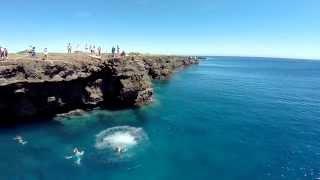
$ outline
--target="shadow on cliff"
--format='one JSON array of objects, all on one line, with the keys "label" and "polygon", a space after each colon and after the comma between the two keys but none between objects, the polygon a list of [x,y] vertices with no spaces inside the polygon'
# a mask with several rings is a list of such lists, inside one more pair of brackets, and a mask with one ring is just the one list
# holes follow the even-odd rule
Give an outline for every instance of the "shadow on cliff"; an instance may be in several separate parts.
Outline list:
[{"label": "shadow on cliff", "polygon": [[27,126],[37,125],[37,126],[45,124],[52,123],[52,125],[57,125],[61,124],[53,119],[56,117],[50,116],[44,116],[40,117],[28,118],[25,119],[21,118],[21,119],[3,118],[2,119],[0,125],[0,130],[3,129],[13,129],[19,127],[19,128]]},{"label": "shadow on cliff", "polygon": [[19,118],[5,117],[1,117],[0,129],[13,129],[19,127],[19,128],[27,126],[31,126],[35,125],[39,126],[44,125],[50,123],[50,125],[55,125],[57,126],[62,125],[61,122],[55,120],[58,118],[62,118],[66,120],[67,120],[76,116],[83,116],[89,114],[94,111],[97,110],[104,110],[114,112],[126,110],[133,110],[133,112],[138,118],[140,122],[144,122],[147,120],[146,119],[142,112],[140,112],[141,107],[134,107],[122,105],[119,103],[113,104],[109,103],[111,104],[104,104],[99,107],[83,109],[79,109],[63,112],[59,114],[44,115],[33,117],[23,117]]}]

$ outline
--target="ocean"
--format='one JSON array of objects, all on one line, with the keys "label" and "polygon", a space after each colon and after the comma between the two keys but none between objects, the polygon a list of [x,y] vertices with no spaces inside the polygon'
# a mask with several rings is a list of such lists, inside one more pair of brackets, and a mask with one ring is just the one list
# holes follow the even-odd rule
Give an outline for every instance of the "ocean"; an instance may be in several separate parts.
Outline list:
[{"label": "ocean", "polygon": [[[154,81],[155,95],[153,104],[137,109],[111,110],[96,109],[79,116],[61,117],[51,120],[0,129],[0,180],[71,180],[105,179],[112,180],[165,180],[197,180],[266,179],[320,179],[320,61],[260,58],[220,57],[208,57],[208,59],[175,74],[169,81]],[[84,152],[82,156],[75,156],[74,152],[75,147]],[[21,136],[21,140],[13,138]]]}]

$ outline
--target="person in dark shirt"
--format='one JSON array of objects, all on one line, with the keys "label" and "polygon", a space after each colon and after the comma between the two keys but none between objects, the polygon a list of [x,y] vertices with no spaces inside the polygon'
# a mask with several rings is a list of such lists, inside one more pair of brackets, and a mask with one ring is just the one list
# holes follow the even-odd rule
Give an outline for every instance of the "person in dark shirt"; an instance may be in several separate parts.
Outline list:
[{"label": "person in dark shirt", "polygon": [[3,51],[4,55],[4,59],[7,60],[8,60],[8,52],[7,48],[4,48],[4,53]]},{"label": "person in dark shirt", "polygon": [[123,59],[126,55],[125,51],[122,51],[120,55]]},{"label": "person in dark shirt", "polygon": [[112,48],[112,57],[115,58],[115,52],[116,50],[114,46]]},{"label": "person in dark shirt", "polygon": [[118,44],[117,46],[117,55],[121,54],[120,53],[120,48]]},{"label": "person in dark shirt", "polygon": [[0,45],[0,59],[3,60],[4,56],[4,50]]},{"label": "person in dark shirt", "polygon": [[70,43],[69,42],[67,47],[68,51],[68,54],[71,54],[72,50],[72,47]]},{"label": "person in dark shirt", "polygon": [[36,52],[35,51],[36,47],[32,47],[31,56],[34,57],[36,56]]},{"label": "person in dark shirt", "polygon": [[98,53],[98,56],[101,56],[101,49],[100,45],[97,49]]}]

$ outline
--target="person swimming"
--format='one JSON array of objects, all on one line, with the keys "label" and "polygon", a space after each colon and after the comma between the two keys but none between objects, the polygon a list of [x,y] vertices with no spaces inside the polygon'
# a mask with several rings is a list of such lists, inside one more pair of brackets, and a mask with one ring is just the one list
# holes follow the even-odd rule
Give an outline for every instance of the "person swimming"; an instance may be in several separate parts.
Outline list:
[{"label": "person swimming", "polygon": [[82,156],[84,155],[84,151],[80,151],[77,147],[75,148],[74,148],[73,152],[74,154],[70,156],[65,156],[65,159],[76,159],[75,162],[75,163],[79,165],[81,164]]},{"label": "person swimming", "polygon": [[84,151],[79,151],[78,148],[75,148],[74,151],[76,157],[80,157],[84,155]]},{"label": "person swimming", "polygon": [[118,152],[120,155],[121,151],[122,151],[120,146],[116,147],[117,154]]},{"label": "person swimming", "polygon": [[74,155],[76,159],[75,163],[79,165],[81,164],[81,160],[83,155],[84,155],[84,151],[79,151],[78,148],[75,148],[74,151],[75,155]]},{"label": "person swimming", "polygon": [[28,142],[24,140],[23,140],[22,136],[17,135],[14,139],[15,140],[19,143],[23,145],[27,144]]},{"label": "person swimming", "polygon": [[126,150],[127,149],[121,146],[117,146],[115,149],[116,152],[120,154],[125,152]]}]

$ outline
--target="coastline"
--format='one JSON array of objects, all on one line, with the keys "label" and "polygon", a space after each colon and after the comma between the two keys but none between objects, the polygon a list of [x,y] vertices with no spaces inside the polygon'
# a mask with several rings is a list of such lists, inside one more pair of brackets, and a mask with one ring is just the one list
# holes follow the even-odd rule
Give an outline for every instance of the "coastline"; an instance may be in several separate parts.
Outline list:
[{"label": "coastline", "polygon": [[146,56],[140,55],[128,56],[123,59],[114,59],[104,54],[101,58],[94,58],[82,53],[76,53],[71,55],[55,53],[49,55],[49,60],[33,59],[30,57],[18,55],[7,61],[0,62],[0,114],[3,119],[1,123],[7,123],[13,121],[23,121],[38,117],[47,116],[54,116],[61,113],[65,113],[77,109],[87,109],[106,106],[113,107],[139,107],[151,103],[153,98],[153,92],[152,79],[164,80],[169,79],[172,74],[177,70],[192,64],[197,64],[199,60],[196,60],[181,56]]}]

